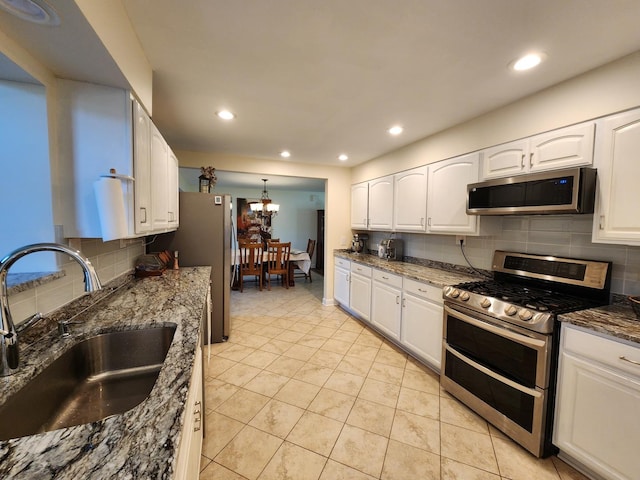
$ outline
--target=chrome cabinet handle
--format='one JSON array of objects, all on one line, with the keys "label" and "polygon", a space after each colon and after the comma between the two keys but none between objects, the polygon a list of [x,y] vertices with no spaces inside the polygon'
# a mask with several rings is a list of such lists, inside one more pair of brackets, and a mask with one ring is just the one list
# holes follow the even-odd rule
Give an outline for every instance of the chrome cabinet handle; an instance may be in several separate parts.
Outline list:
[{"label": "chrome cabinet handle", "polygon": [[534,154],[532,151],[530,154],[529,163],[531,169],[533,166],[533,158]]},{"label": "chrome cabinet handle", "polygon": [[640,366],[640,361],[638,361],[626,358],[623,354],[622,356],[619,356],[619,359],[626,362],[636,365]]},{"label": "chrome cabinet handle", "polygon": [[524,169],[525,165],[525,154],[522,154],[521,163],[521,168]]},{"label": "chrome cabinet handle", "polygon": [[142,221],[141,219],[141,223],[147,223],[147,212],[146,207],[140,207],[140,209],[144,214],[144,218]]},{"label": "chrome cabinet handle", "polygon": [[398,296],[396,296],[396,304],[400,304],[400,297]]}]

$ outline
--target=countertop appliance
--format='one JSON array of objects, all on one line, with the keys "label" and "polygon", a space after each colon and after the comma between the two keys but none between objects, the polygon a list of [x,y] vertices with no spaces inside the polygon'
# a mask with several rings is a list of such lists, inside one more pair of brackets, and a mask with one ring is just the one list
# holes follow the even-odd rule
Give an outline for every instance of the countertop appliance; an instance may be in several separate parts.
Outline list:
[{"label": "countertop appliance", "polygon": [[489,280],[465,283],[443,289],[444,305],[444,330],[441,384],[445,389],[536,456],[546,456],[556,450],[551,443],[559,342],[558,314],[609,304],[612,263],[499,251],[495,251],[493,259],[493,278]]},{"label": "countertop appliance", "polygon": [[378,256],[383,259],[390,260],[402,260],[403,256],[403,246],[402,241],[394,238],[390,238],[382,240],[379,244],[378,251]]},{"label": "countertop appliance", "polygon": [[351,245],[351,251],[355,253],[361,253],[365,251],[366,245],[366,240],[368,240],[368,235],[366,235],[355,233],[352,240]]},{"label": "countertop appliance", "polygon": [[593,213],[594,209],[596,181],[596,169],[592,168],[582,167],[496,179],[467,185],[467,213],[473,215],[546,214],[554,214],[571,213],[576,214]]},{"label": "countertop appliance", "polygon": [[224,341],[228,338],[230,330],[230,292],[232,279],[231,256],[234,235],[231,211],[231,196],[227,194],[217,194],[186,192],[179,192],[179,215],[180,223],[177,231],[160,235],[148,248],[152,251],[170,250],[179,252],[179,267],[194,266],[211,266],[211,293],[212,305],[209,324],[205,326],[205,343],[215,343]]}]

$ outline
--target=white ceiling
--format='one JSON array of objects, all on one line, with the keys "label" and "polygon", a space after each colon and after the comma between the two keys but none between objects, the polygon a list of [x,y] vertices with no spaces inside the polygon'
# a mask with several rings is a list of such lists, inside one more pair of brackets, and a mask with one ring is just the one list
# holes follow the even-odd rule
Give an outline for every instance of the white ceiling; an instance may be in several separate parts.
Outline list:
[{"label": "white ceiling", "polygon": [[[153,119],[173,148],[280,159],[277,152],[286,148],[293,152],[290,161],[352,166],[472,118],[640,49],[640,0],[139,0],[122,0],[154,71],[154,96]],[[57,28],[28,24],[0,10],[0,29],[18,42],[58,76],[125,87],[126,81],[73,0],[52,1],[63,23]],[[517,75],[506,68],[515,57],[532,49],[545,51],[549,59],[536,71]],[[233,110],[238,118],[228,124],[214,117],[214,112],[224,107]],[[406,128],[400,137],[391,137],[384,131],[397,122]],[[341,164],[336,158],[342,151],[350,155],[350,161]]]},{"label": "white ceiling", "polygon": [[[154,121],[174,148],[239,154],[277,159],[279,150],[288,149],[293,153],[289,161],[340,164],[336,157],[342,151],[350,155],[349,167],[467,120],[640,49],[640,0],[394,0],[122,0],[154,71]],[[545,51],[549,59],[536,71],[516,76],[506,66],[518,56],[532,49]],[[213,112],[225,107],[237,113],[237,120],[226,123],[216,118]],[[403,135],[393,138],[385,130],[397,122],[405,127]]]}]

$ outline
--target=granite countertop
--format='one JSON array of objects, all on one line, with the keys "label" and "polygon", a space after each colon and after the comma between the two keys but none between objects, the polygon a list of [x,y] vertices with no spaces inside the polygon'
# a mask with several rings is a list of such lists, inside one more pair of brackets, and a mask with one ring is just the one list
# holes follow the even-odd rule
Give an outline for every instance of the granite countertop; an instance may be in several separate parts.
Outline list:
[{"label": "granite countertop", "polygon": [[[23,479],[120,479],[142,478],[173,479],[183,420],[183,415],[200,328],[200,321],[205,304],[210,275],[210,267],[191,267],[166,272],[161,276],[123,282],[115,288],[108,284],[106,298],[88,308],[84,305],[89,295],[69,307],[70,315],[78,314],[74,321],[82,321],[81,325],[72,325],[72,336],[64,339],[49,329],[35,341],[21,345],[21,370],[12,376],[0,378],[0,401],[18,389],[71,346],[84,339],[100,333],[173,324],[177,324],[176,332],[155,386],[147,399],[129,411],[97,422],[0,442],[0,478]],[[63,316],[64,306],[54,317]]]},{"label": "granite countertop", "polygon": [[412,263],[397,261],[390,261],[380,258],[376,255],[357,253],[341,250],[334,250],[334,256],[347,259],[353,262],[358,263],[380,269],[418,281],[428,283],[441,288],[448,285],[453,285],[466,282],[475,281],[479,279],[479,275],[474,275],[467,272],[461,272],[435,266],[438,262],[433,262],[433,266],[426,266]]},{"label": "granite countertop", "polygon": [[613,304],[596,308],[559,315],[559,320],[597,332],[615,337],[629,342],[640,343],[640,319],[638,319],[630,305],[620,304]]}]

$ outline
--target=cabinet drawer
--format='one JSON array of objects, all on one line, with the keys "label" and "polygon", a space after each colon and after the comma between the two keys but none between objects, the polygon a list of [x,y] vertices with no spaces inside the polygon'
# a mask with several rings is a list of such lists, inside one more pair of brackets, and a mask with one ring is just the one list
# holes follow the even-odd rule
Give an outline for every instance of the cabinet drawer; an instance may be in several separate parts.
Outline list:
[{"label": "cabinet drawer", "polygon": [[573,327],[563,322],[562,327],[562,346],[564,351],[573,352],[587,358],[594,360],[603,364],[631,374],[640,378],[640,346],[635,346],[620,342],[612,338],[608,338]]},{"label": "cabinet drawer", "polygon": [[437,287],[413,280],[412,279],[404,278],[403,287],[404,292],[412,294],[416,296],[426,298],[439,304],[443,304],[442,292],[442,288]]},{"label": "cabinet drawer", "polygon": [[371,267],[370,267],[355,263],[351,263],[351,272],[354,273],[367,277],[371,277],[372,269]]},{"label": "cabinet drawer", "polygon": [[345,269],[350,269],[350,265],[351,263],[350,261],[343,258],[338,257],[334,257],[334,265]]},{"label": "cabinet drawer", "polygon": [[373,279],[379,282],[387,284],[398,288],[402,288],[402,277],[382,270],[373,269]]}]

